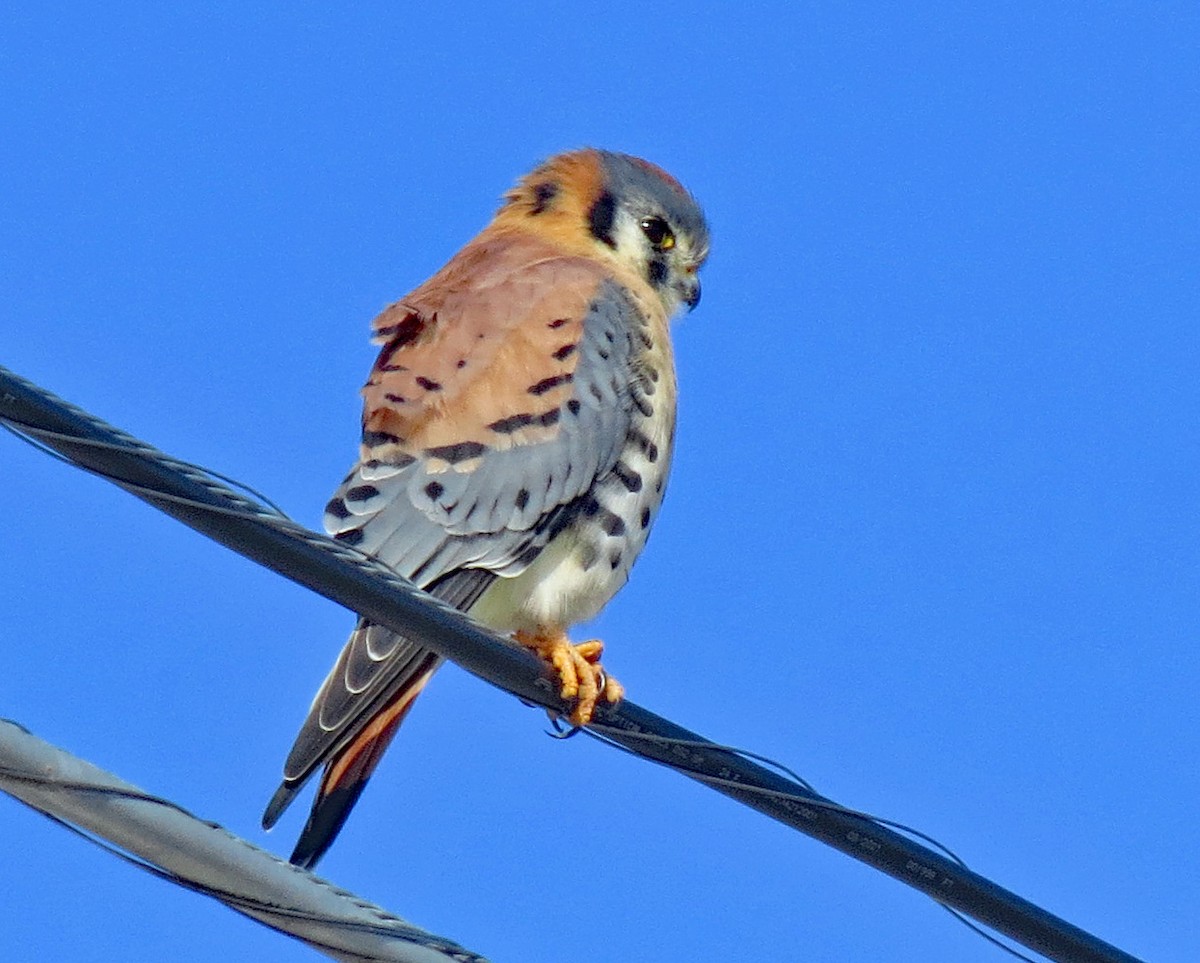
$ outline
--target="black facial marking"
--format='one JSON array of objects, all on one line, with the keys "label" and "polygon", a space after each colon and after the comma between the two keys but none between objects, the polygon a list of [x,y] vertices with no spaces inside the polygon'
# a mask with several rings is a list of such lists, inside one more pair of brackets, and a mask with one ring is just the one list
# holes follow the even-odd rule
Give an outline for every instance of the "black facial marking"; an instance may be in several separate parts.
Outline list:
[{"label": "black facial marking", "polygon": [[604,190],[594,203],[588,213],[589,228],[593,236],[611,248],[615,249],[616,245],[615,239],[611,233],[615,218],[615,197],[609,192]]},{"label": "black facial marking", "polygon": [[530,212],[531,216],[543,213],[553,202],[559,191],[558,185],[552,182],[543,182],[533,186],[534,204]]},{"label": "black facial marking", "polygon": [[488,447],[478,442],[468,441],[450,445],[434,447],[425,449],[425,454],[431,457],[442,459],[452,464],[472,459],[481,456]]},{"label": "black facial marking", "polygon": [[348,501],[365,501],[379,495],[379,489],[373,485],[366,484],[353,487],[346,492],[344,497]]},{"label": "black facial marking", "polygon": [[647,264],[647,273],[648,279],[653,286],[661,286],[666,280],[668,273],[668,266],[665,258],[656,257],[650,259]]}]

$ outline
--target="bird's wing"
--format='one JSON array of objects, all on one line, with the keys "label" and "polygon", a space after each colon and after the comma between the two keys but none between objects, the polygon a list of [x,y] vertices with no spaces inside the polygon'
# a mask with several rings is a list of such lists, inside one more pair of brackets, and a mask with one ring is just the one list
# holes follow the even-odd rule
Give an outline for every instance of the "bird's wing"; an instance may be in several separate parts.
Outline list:
[{"label": "bird's wing", "polygon": [[[325,524],[334,537],[369,553],[457,607],[467,610],[494,577],[518,575],[586,504],[591,487],[614,469],[646,376],[637,370],[635,340],[646,323],[645,308],[592,260],[549,253],[539,244],[504,239],[471,245],[412,295],[387,309],[374,323],[381,352],[365,389],[362,459],[327,506]],[[346,759],[377,757],[414,697],[440,661],[427,648],[365,620],[355,631],[316,698],[285,765],[285,781],[263,819],[272,824],[302,784],[323,762],[328,764],[320,795],[335,793],[341,783],[329,775],[356,769]],[[388,714],[395,717],[388,729],[373,723]],[[374,761],[364,773],[355,773],[360,788]]]}]

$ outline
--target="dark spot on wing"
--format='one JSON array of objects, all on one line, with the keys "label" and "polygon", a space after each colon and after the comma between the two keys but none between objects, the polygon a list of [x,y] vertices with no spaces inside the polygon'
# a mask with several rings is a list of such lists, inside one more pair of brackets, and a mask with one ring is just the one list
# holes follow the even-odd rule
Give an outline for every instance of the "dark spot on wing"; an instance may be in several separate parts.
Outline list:
[{"label": "dark spot on wing", "polygon": [[517,557],[516,561],[518,565],[527,566],[533,562],[541,553],[542,547],[536,544],[524,548]]},{"label": "dark spot on wing", "polygon": [[434,481],[426,484],[424,491],[429,498],[436,501],[444,493],[444,487],[438,482]]},{"label": "dark spot on wing", "polygon": [[487,426],[490,430],[504,434],[509,434],[532,425],[537,425],[549,427],[557,423],[561,416],[561,410],[555,407],[539,415],[528,413],[521,413],[497,420]]},{"label": "dark spot on wing", "polygon": [[415,457],[399,451],[385,460],[373,458],[364,463],[364,467],[372,470],[377,469],[381,466],[386,465],[390,467],[401,468],[407,467],[415,461]]},{"label": "dark spot on wing", "polygon": [[515,500],[515,504],[518,509],[522,510],[527,506],[530,497],[530,493],[528,489],[523,488],[518,491]]},{"label": "dark spot on wing", "polygon": [[442,385],[438,382],[434,381],[423,376],[417,376],[415,380],[419,386],[428,391],[434,392],[442,390]]},{"label": "dark spot on wing", "polygon": [[339,519],[345,519],[350,517],[350,513],[342,499],[335,497],[329,501],[325,507],[325,513]]},{"label": "dark spot on wing", "polygon": [[508,434],[530,425],[534,422],[534,416],[529,413],[520,413],[496,421],[487,425],[487,428],[498,433]]},{"label": "dark spot on wing", "polygon": [[565,373],[546,378],[532,385],[527,389],[528,393],[535,395],[540,395],[545,393],[560,385],[570,383],[574,377],[573,373]]},{"label": "dark spot on wing", "polygon": [[425,454],[431,457],[442,459],[452,464],[479,457],[487,450],[487,446],[478,442],[468,441],[450,445],[434,447],[425,449]]},{"label": "dark spot on wing", "polygon": [[565,344],[552,353],[553,357],[558,360],[564,360],[572,354],[577,349],[577,344],[573,343]]},{"label": "dark spot on wing", "polygon": [[369,430],[364,430],[362,434],[362,443],[370,448],[378,445],[392,443],[400,443],[402,439],[398,436],[389,432]]},{"label": "dark spot on wing", "polygon": [[381,328],[375,333],[379,337],[385,337],[390,339],[382,349],[376,363],[376,368],[383,371],[407,370],[400,366],[392,364],[392,357],[397,351],[416,340],[425,329],[426,323],[419,314],[412,312],[407,315],[398,323]]},{"label": "dark spot on wing", "polygon": [[333,537],[337,540],[351,546],[359,544],[364,539],[364,532],[360,529],[351,529],[343,532],[336,533]]},{"label": "dark spot on wing", "polygon": [[368,484],[364,484],[352,488],[347,491],[344,496],[347,501],[365,501],[375,497],[380,494],[379,490],[376,486]]}]

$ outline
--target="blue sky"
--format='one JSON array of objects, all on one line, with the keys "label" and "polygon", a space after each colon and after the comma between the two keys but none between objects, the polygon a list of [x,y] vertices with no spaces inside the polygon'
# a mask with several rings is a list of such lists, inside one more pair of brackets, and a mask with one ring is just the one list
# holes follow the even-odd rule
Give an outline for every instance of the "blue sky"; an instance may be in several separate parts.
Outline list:
[{"label": "blue sky", "polygon": [[[1197,304],[1198,18],[1194,4],[1035,5],[635,4],[533,5],[516,14],[470,3],[441,14],[370,4],[334,14],[316,5],[32,5],[8,9],[0,62],[0,362],[169,451],[253,483],[309,525],[353,459],[371,316],[433,271],[487,220],[502,190],[542,156],[586,143],[641,154],[678,175],[706,205],[715,238],[701,307],[676,327],[681,400],[677,458],[666,506],[630,584],[592,628],[609,642],[607,663],[637,701],[710,737],[780,757],[838,801],[913,824],[951,844],[976,870],[1140,957],[1188,960],[1199,943],[1200,786],[1200,478]],[[602,959],[876,961],[1005,959],[908,888],[694,784],[584,741],[546,739],[542,715],[450,667],[428,689],[321,871],[331,879],[501,962],[568,960],[578,944]],[[0,477],[8,506],[0,553],[1,715],[281,854],[291,849],[301,806],[268,836],[257,825],[297,726],[353,619],[347,612],[251,565],[111,487],[0,436]],[[0,865],[6,867],[2,959],[315,960],[312,951],[105,856],[4,797],[0,799]],[[562,823],[590,827],[588,852],[557,848]],[[556,920],[575,905],[589,923],[564,937]]]}]

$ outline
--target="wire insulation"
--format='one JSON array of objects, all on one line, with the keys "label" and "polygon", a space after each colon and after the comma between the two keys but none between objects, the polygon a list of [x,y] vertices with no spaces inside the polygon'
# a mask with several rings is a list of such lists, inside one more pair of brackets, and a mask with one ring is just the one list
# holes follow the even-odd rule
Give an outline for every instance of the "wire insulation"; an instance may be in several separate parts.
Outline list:
[{"label": "wire insulation", "polygon": [[[561,715],[566,710],[545,667],[535,657],[427,595],[374,560],[300,526],[247,496],[235,493],[201,468],[171,458],[0,368],[0,418],[81,467],[110,480],[191,527],[271,569],[438,652],[474,674],[524,700]],[[952,912],[962,914],[1053,960],[1065,963],[1137,963],[1135,958],[966,868],[953,854],[943,855],[890,828],[895,825],[825,799],[793,773],[754,754],[715,744],[627,700],[614,707],[600,706],[589,734],[640,757],[671,768],[921,890]],[[937,846],[927,835],[905,830]]]}]

